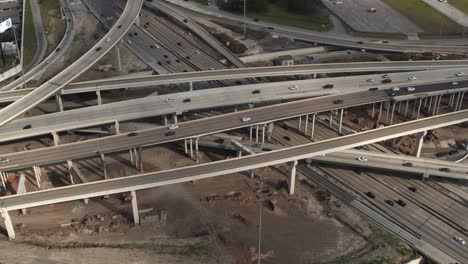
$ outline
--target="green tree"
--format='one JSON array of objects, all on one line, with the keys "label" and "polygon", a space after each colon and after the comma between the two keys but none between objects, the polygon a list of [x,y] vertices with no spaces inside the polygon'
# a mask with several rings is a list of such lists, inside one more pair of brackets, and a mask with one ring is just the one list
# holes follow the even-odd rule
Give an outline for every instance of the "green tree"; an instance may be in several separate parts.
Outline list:
[{"label": "green tree", "polygon": [[[239,13],[244,11],[244,0],[223,0],[225,1],[221,1],[221,8],[230,11],[237,12]],[[262,12],[267,10],[268,4],[268,0],[246,0],[246,3],[248,12]]]}]

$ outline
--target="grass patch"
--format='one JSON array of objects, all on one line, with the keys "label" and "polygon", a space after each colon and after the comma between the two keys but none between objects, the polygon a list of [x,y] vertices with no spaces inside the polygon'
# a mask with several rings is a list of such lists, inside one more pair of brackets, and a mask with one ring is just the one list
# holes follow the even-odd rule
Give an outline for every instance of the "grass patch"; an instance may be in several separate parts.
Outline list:
[{"label": "grass patch", "polygon": [[325,16],[318,14],[299,14],[288,12],[285,8],[281,7],[276,4],[269,4],[267,10],[263,12],[247,13],[247,17],[253,19],[259,19],[259,20],[277,24],[282,25],[301,28],[318,31],[328,31],[332,29],[333,25],[329,18]]},{"label": "grass patch", "polygon": [[404,256],[410,256],[413,252],[414,251],[405,244],[398,238],[391,234],[381,229],[376,227],[377,226],[370,225],[370,229],[372,230],[373,234],[376,238],[380,239],[387,244],[400,254]]},{"label": "grass patch", "polygon": [[368,259],[366,259],[360,262],[360,264],[396,264],[396,262],[394,258],[389,257],[379,256],[380,257],[375,257]]},{"label": "grass patch", "polygon": [[383,0],[393,8],[398,11],[404,15],[409,19],[419,26],[424,30],[423,34],[438,35],[448,35],[461,34],[463,31],[463,27],[459,25],[449,18],[422,1],[410,0]]},{"label": "grass patch", "polygon": [[24,65],[28,65],[32,60],[33,59],[36,52],[37,46],[35,31],[34,25],[31,8],[30,5],[30,0],[26,0],[26,7],[25,14],[24,23],[23,43],[24,41],[23,48],[24,48],[23,53],[23,61]]},{"label": "grass patch", "polygon": [[51,53],[60,42],[64,35],[66,30],[66,21],[61,18],[61,13],[59,0],[40,0],[41,15],[45,30],[47,34],[48,40],[48,45],[46,54]]},{"label": "grass patch", "polygon": [[192,1],[199,4],[204,5],[206,5],[207,6],[209,2],[208,0],[190,0]]},{"label": "grass patch", "polygon": [[468,14],[468,0],[450,0],[449,3],[450,4],[458,9],[463,12],[467,14]]}]

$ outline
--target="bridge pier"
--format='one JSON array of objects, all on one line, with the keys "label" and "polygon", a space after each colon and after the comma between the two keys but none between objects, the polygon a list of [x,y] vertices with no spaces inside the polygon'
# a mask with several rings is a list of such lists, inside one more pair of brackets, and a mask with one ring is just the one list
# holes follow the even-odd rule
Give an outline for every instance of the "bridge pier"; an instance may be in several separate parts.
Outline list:
[{"label": "bridge pier", "polygon": [[114,126],[115,132],[117,135],[120,134],[120,124],[118,120],[117,119],[114,123]]},{"label": "bridge pier", "polygon": [[103,168],[103,173],[104,179],[105,179],[109,178],[107,176],[107,169],[105,156],[102,152],[100,155],[102,168]]},{"label": "bridge pier", "polygon": [[304,134],[307,135],[308,127],[309,118],[309,114],[306,114],[305,119],[305,123]]},{"label": "bridge pier", "polygon": [[3,187],[6,191],[6,177],[5,175],[6,173],[2,171],[0,171],[0,178],[2,182]]},{"label": "bridge pier", "polygon": [[312,116],[312,120],[311,135],[311,139],[312,139],[314,138],[315,126],[316,113],[315,112]]},{"label": "bridge pier", "polygon": [[114,46],[113,51],[114,58],[113,63],[113,65],[117,72],[121,72],[122,70],[121,64],[120,47],[121,43],[120,41]]},{"label": "bridge pier", "polygon": [[13,225],[8,211],[1,210],[0,212],[2,217],[3,217],[4,221],[5,227],[6,228],[9,239],[11,240],[15,239],[15,233]]},{"label": "bridge pier", "polygon": [[99,90],[96,91],[97,99],[97,103],[98,105],[102,105],[102,102],[101,91]]},{"label": "bridge pier", "polygon": [[296,160],[290,162],[289,176],[288,181],[288,189],[289,195],[294,195],[295,189],[296,172],[298,161]]},{"label": "bridge pier", "polygon": [[344,111],[344,109],[341,109],[340,112],[339,128],[339,133],[343,132],[342,131],[342,126]]},{"label": "bridge pier", "polygon": [[302,124],[302,116],[299,116],[298,129],[299,132],[301,132]]},{"label": "bridge pier", "polygon": [[419,119],[421,107],[422,105],[422,98],[420,98],[419,101],[418,108],[417,112],[416,119]]},{"label": "bridge pier", "polygon": [[57,111],[62,112],[64,111],[63,102],[60,94],[58,92],[55,96],[57,108]]},{"label": "bridge pier", "polygon": [[378,115],[376,121],[376,127],[378,127],[380,122],[381,117],[383,108],[383,102],[380,102],[379,106],[379,110]]},{"label": "bridge pier", "polygon": [[131,193],[131,197],[132,207],[134,222],[136,224],[140,224],[139,214],[138,211],[138,207],[137,200],[136,191],[132,190]]},{"label": "bridge pier", "polygon": [[331,128],[333,123],[333,110],[330,111],[329,123],[329,127]]},{"label": "bridge pier", "polygon": [[191,80],[189,83],[189,91],[193,91],[193,83]]},{"label": "bridge pier", "polygon": [[[26,193],[27,192],[25,184],[26,178],[25,174],[21,173],[20,176],[19,182],[18,183],[17,194],[19,194]],[[23,215],[27,214],[27,210],[26,208],[22,208],[21,211]]]},{"label": "bridge pier", "polygon": [[178,120],[177,113],[174,113],[173,116],[174,124],[178,124]]},{"label": "bridge pier", "polygon": [[53,136],[54,146],[58,146],[60,142],[60,139],[58,133],[54,131],[55,132],[51,132],[52,138]]},{"label": "bridge pier", "polygon": [[73,186],[74,183],[74,180],[72,171],[73,163],[71,160],[67,160],[67,165],[68,173],[70,178],[70,182]]},{"label": "bridge pier", "polygon": [[199,161],[199,139],[198,136],[195,140],[195,148],[196,162],[198,165]]},{"label": "bridge pier", "polygon": [[37,186],[38,188],[42,188],[40,187],[41,175],[41,171],[40,167],[37,166],[33,166],[33,169],[36,180]]},{"label": "bridge pier", "polygon": [[424,131],[416,134],[415,146],[415,150],[414,154],[416,157],[420,157],[421,152],[423,143],[424,136],[427,134],[427,131]]},{"label": "bridge pier", "polygon": [[392,106],[390,118],[390,125],[393,124],[394,113],[395,109],[395,104],[397,103],[393,102],[392,101]]},{"label": "bridge pier", "polygon": [[[273,134],[274,127],[274,123],[272,122],[270,123],[269,123],[267,131],[267,138],[270,142]],[[307,127],[307,122],[306,125]]]},{"label": "bridge pier", "polygon": [[375,114],[375,103],[372,103],[372,108],[371,117],[374,118]]}]

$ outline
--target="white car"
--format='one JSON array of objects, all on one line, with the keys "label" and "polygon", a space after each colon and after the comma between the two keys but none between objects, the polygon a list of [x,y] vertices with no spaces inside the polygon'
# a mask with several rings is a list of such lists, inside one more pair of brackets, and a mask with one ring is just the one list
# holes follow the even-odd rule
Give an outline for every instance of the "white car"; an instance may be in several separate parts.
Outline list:
[{"label": "white car", "polygon": [[9,161],[9,159],[5,158],[0,158],[0,164],[8,163]]},{"label": "white car", "polygon": [[373,79],[367,79],[366,82],[375,82],[375,80]]},{"label": "white car", "polygon": [[290,90],[297,90],[298,88],[298,86],[296,85],[292,85],[294,86],[290,86],[289,89]]},{"label": "white car", "polygon": [[460,83],[456,82],[453,82],[450,84],[454,85],[458,85]]},{"label": "white car", "polygon": [[464,72],[459,72],[455,74],[457,77],[461,77],[465,75]]},{"label": "white car", "polygon": [[132,44],[132,41],[128,39],[127,42],[128,44]]},{"label": "white car", "polygon": [[448,1],[446,0],[438,0],[439,2],[444,3],[448,3]]},{"label": "white car", "polygon": [[356,158],[358,159],[356,160],[363,162],[367,162],[368,160],[368,158],[364,156],[360,156]]},{"label": "white car", "polygon": [[159,49],[161,47],[157,44],[153,45],[155,46],[155,48]]},{"label": "white car", "polygon": [[414,76],[410,76],[408,79],[411,81],[417,80],[418,79]]},{"label": "white car", "polygon": [[241,121],[243,122],[247,122],[251,120],[251,117],[242,117]]},{"label": "white car", "polygon": [[174,124],[170,124],[172,125],[169,125],[168,129],[173,130],[177,129],[178,127],[179,129],[179,126]]},{"label": "white car", "polygon": [[164,101],[167,102],[175,102],[175,99],[173,98],[168,98]]},{"label": "white car", "polygon": [[393,86],[392,91],[398,91],[401,89],[398,87],[394,87]]},{"label": "white car", "polygon": [[341,1],[335,1],[334,4],[337,5],[344,3]]},{"label": "white car", "polygon": [[112,39],[108,38],[107,37],[106,42],[110,42],[110,40]]},{"label": "white car", "polygon": [[463,238],[456,236],[454,236],[455,242],[456,240],[459,244],[464,245],[466,244],[465,240]]},{"label": "white car", "polygon": [[412,92],[410,91],[414,91],[417,89],[413,87],[407,87],[407,91]]},{"label": "white car", "polygon": [[200,51],[196,50],[195,49],[195,54],[199,55],[200,53]]}]

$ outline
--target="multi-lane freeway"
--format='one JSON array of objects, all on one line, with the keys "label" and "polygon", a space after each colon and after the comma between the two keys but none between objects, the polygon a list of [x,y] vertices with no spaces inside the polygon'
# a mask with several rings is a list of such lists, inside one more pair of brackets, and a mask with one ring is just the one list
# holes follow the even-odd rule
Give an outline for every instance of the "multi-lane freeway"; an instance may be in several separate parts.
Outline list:
[{"label": "multi-lane freeway", "polygon": [[144,0],[137,0],[133,1],[128,1],[125,9],[122,15],[112,29],[90,50],[70,66],[27,95],[18,100],[14,103],[0,110],[0,127],[27,111],[61,90],[64,86],[70,82],[76,77],[90,67],[103,56],[115,45],[119,42],[122,36],[133,24],[133,23],[138,16]]}]

